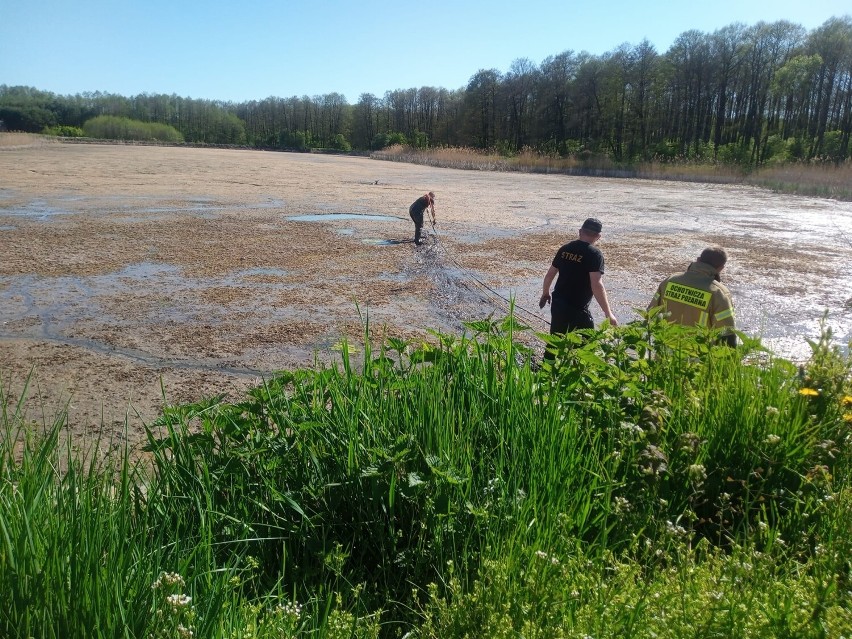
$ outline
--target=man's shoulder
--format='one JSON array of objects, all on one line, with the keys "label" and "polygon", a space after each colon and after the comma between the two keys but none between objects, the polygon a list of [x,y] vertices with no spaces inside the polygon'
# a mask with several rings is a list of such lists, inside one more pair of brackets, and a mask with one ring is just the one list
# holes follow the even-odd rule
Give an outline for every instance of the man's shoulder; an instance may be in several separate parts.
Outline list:
[{"label": "man's shoulder", "polygon": [[687,272],[682,272],[671,275],[662,280],[658,286],[658,290],[664,291],[669,284],[673,284],[695,288],[702,288],[707,291],[707,289],[699,283]]},{"label": "man's shoulder", "polygon": [[561,250],[569,250],[576,253],[581,253],[590,254],[603,257],[603,255],[599,248],[583,240],[577,239],[565,244]]},{"label": "man's shoulder", "polygon": [[726,285],[720,282],[716,282],[714,281],[711,285],[711,291],[717,291],[721,293],[727,297],[731,297],[730,291]]},{"label": "man's shoulder", "polygon": [[673,282],[675,283],[679,283],[679,279],[681,278],[682,274],[675,274],[667,277],[661,280],[657,288],[661,291],[665,289],[668,284]]},{"label": "man's shoulder", "polygon": [[714,281],[709,277],[705,277],[692,271],[687,270],[680,273],[676,273],[667,277],[668,281],[675,282],[679,284],[690,284],[694,286],[709,286]]},{"label": "man's shoulder", "polygon": [[561,254],[566,252],[577,253],[581,252],[583,243],[578,240],[575,240],[564,243],[557,249],[557,254]]}]

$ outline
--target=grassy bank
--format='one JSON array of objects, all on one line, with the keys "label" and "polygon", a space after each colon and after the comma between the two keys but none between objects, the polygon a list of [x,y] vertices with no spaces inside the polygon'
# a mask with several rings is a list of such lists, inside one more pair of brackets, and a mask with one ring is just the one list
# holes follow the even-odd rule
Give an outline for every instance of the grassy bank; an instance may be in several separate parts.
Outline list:
[{"label": "grassy bank", "polygon": [[749,169],[731,165],[693,162],[644,162],[622,166],[602,156],[550,157],[528,152],[509,157],[485,153],[473,149],[455,148],[421,150],[397,146],[371,153],[371,157],[382,160],[407,162],[437,167],[475,170],[512,171],[538,173],[548,173],[597,177],[652,179],[729,184],[749,184],[783,193],[830,198],[852,202],[852,165],[848,162],[838,166],[830,163],[792,163]]},{"label": "grassy bank", "polygon": [[435,347],[398,341],[344,348],[336,366],[281,372],[233,404],[214,399],[166,408],[143,463],[59,453],[61,415],[43,431],[3,398],[0,490],[0,635],[12,637],[607,637],[837,637],[852,634],[852,492],[850,488],[851,362],[824,336],[804,370],[766,355],[752,342],[736,351],[716,346],[712,335],[690,333],[652,318],[647,322],[571,335],[555,344],[557,366],[531,362],[513,320],[474,322],[465,336],[436,335]]}]

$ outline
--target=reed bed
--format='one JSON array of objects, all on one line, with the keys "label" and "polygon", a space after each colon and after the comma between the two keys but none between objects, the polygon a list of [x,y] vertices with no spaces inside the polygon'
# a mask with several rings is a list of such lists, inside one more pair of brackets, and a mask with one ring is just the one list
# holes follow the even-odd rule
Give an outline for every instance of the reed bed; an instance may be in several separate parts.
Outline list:
[{"label": "reed bed", "polygon": [[0,635],[12,637],[517,637],[848,636],[852,631],[852,493],[849,482],[852,418],[851,362],[825,333],[802,369],[768,354],[752,339],[736,350],[716,345],[716,335],[685,330],[652,316],[627,326],[576,333],[549,342],[556,358],[538,362],[521,342],[527,330],[511,317],[471,323],[463,336],[436,334],[432,345],[395,340],[342,346],[339,363],[276,374],[232,404],[216,398],[167,408],[149,433],[149,457],[139,465],[128,454],[106,459],[60,452],[61,415],[38,434],[20,407],[3,400],[0,486]]},{"label": "reed bed", "polygon": [[512,171],[586,176],[608,178],[631,178],[729,184],[749,184],[779,192],[852,201],[852,163],[787,163],[753,169],[732,165],[691,161],[678,161],[666,162],[650,161],[631,164],[617,164],[605,156],[582,153],[567,157],[547,156],[528,151],[512,156],[505,156],[468,148],[442,148],[422,150],[397,145],[370,155],[376,159],[413,163],[437,167],[470,170]]},{"label": "reed bed", "polygon": [[8,132],[4,131],[0,133],[0,148],[15,148],[28,146],[48,144],[53,141],[45,136],[21,132]]},{"label": "reed bed", "polygon": [[776,191],[794,194],[830,198],[852,202],[852,162],[847,161],[839,165],[831,163],[819,164],[788,164],[762,169],[747,177],[747,182]]}]

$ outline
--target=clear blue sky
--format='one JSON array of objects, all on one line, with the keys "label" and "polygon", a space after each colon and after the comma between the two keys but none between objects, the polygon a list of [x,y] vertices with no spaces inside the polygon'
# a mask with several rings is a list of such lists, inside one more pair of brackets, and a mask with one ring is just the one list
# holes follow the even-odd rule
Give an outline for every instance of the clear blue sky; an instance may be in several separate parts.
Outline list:
[{"label": "clear blue sky", "polygon": [[748,25],[786,19],[811,31],[830,18],[851,14],[850,0],[726,0],[669,2],[661,0],[476,0],[434,0],[416,3],[406,0],[149,0],[0,0],[0,84],[29,86],[63,95],[100,91],[130,96],[142,93],[163,93],[189,97],[240,102],[273,96],[284,97],[341,93],[353,104],[363,92],[382,97],[386,91],[431,86],[458,90],[481,68],[507,72],[515,59],[526,58],[538,66],[546,57],[568,50],[602,55],[623,43],[636,44],[646,38],[663,54],[681,33],[693,29],[708,33],[738,21]]}]

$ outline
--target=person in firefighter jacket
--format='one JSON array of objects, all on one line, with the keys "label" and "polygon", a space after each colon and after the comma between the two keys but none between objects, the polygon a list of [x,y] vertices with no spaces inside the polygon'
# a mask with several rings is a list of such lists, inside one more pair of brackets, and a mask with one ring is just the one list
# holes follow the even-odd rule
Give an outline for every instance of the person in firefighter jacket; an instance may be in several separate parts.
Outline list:
[{"label": "person in firefighter jacket", "polygon": [[733,304],[730,292],[725,285],[720,282],[720,274],[727,261],[727,255],[724,249],[717,247],[705,248],[698,259],[689,266],[686,272],[672,276],[660,283],[648,309],[662,307],[665,316],[669,321],[689,326],[723,329],[721,335],[722,341],[730,346],[736,346],[736,336],[733,331],[735,325]]}]

